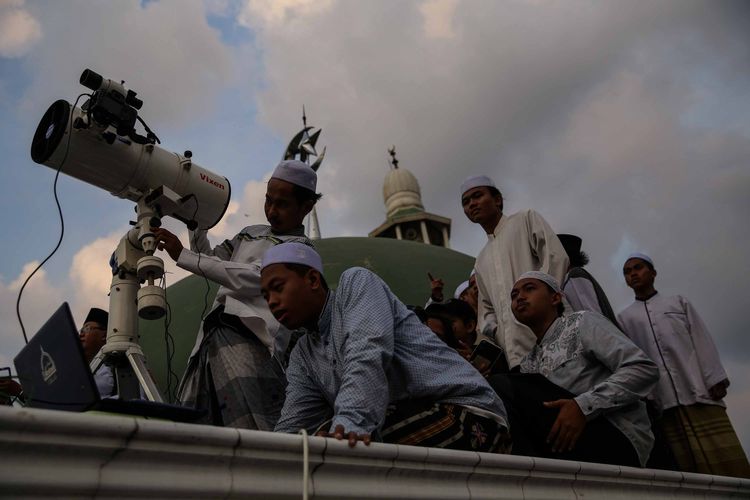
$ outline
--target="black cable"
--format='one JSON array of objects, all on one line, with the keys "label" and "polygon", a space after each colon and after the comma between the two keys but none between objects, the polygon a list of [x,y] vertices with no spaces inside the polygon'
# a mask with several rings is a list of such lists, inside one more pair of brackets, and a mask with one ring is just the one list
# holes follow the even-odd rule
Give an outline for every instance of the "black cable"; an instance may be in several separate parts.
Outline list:
[{"label": "black cable", "polygon": [[[198,257],[197,261],[196,266],[200,274],[204,279],[206,286],[206,291],[204,295],[204,306],[200,316],[201,317],[201,321],[205,320],[206,312],[208,308],[208,297],[210,294],[211,289],[209,280],[200,266],[201,256],[202,252],[198,251],[197,253]],[[196,207],[193,215],[192,219],[194,222],[199,209],[199,204],[198,199],[194,194],[189,195],[195,200]],[[198,248],[197,239],[197,235],[195,231],[193,231],[193,247]]]},{"label": "black cable", "polygon": [[[196,266],[200,275],[203,277],[206,285],[206,291],[204,295],[204,306],[200,316],[201,323],[203,321],[208,307],[208,297],[210,293],[210,283],[205,273],[200,266],[201,256],[202,254],[198,248],[197,239],[197,235],[193,230],[192,247],[198,249],[197,256],[198,256]],[[172,346],[172,351],[167,353],[168,357],[168,370],[171,370],[171,360],[170,356],[174,356],[174,340],[170,335]],[[188,196],[191,197],[195,200],[196,207],[191,220],[195,221],[199,208],[198,198],[193,194]],[[175,399],[179,397],[179,382],[178,380],[176,391]],[[167,301],[168,311],[171,319],[171,307]],[[176,380],[177,378],[176,372],[174,376]]]},{"label": "black cable", "polygon": [[63,215],[57,192],[57,184],[60,172],[67,158],[69,150],[70,142],[73,133],[72,122],[73,113],[81,97],[86,96],[92,97],[90,94],[84,93],[78,96],[71,110],[69,121],[69,132],[66,144],[65,152],[58,168],[56,172],[53,184],[53,194],[57,207],[61,225],[61,232],[57,243],[52,251],[34,270],[26,279],[19,291],[16,304],[16,313],[21,328],[25,343],[28,344],[28,340],[20,312],[20,303],[23,292],[26,286],[30,280],[35,274],[58,250],[63,240],[65,228]]},{"label": "black cable", "polygon": [[[165,343],[167,372],[167,398],[170,403],[174,402],[174,396],[173,383],[176,387],[177,379],[177,375],[173,369],[173,363],[175,347],[174,339],[169,330],[170,324],[171,326],[172,316],[171,306],[167,300],[167,309],[165,317]],[[163,279],[163,286],[165,290],[165,301],[166,299],[166,276]]]},{"label": "black cable", "polygon": [[141,117],[137,115],[136,117],[138,121],[142,124],[144,128],[147,133],[147,138],[155,140],[157,144],[161,144],[159,139],[152,131]]}]

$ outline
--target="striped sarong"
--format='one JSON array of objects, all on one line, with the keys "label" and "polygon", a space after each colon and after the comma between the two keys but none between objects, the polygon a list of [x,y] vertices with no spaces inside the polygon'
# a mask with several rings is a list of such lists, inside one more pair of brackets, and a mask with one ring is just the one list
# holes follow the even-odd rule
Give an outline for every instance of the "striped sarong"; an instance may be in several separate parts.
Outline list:
[{"label": "striped sarong", "polygon": [[268,348],[234,316],[226,314],[218,310],[209,315],[203,325],[205,335],[198,354],[191,359],[181,382],[177,397],[182,405],[207,410],[207,415],[199,422],[213,425],[272,431],[279,418],[285,398],[286,379],[280,364],[269,352]]},{"label": "striped sarong", "polygon": [[389,406],[380,436],[384,442],[409,445],[482,452],[499,453],[510,453],[512,445],[510,434],[507,428],[493,419],[477,413],[468,408],[458,405],[442,403],[422,404],[410,402],[403,402]]},{"label": "striped sarong", "polygon": [[688,406],[679,406],[665,410],[660,422],[665,439],[671,448],[677,464],[682,471],[728,476],[750,478],[750,465],[724,408],[717,405],[695,404]]}]

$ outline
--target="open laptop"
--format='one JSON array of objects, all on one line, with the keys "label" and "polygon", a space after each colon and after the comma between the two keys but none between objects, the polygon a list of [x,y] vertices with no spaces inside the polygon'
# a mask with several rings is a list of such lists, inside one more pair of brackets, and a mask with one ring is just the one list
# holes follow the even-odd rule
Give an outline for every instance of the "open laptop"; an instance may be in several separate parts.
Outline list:
[{"label": "open laptop", "polygon": [[90,410],[145,416],[187,422],[195,421],[202,416],[205,412],[186,407],[142,400],[101,399],[85,356],[69,306],[67,302],[62,304],[14,359],[16,370],[25,395],[26,405],[30,407],[80,412]]}]

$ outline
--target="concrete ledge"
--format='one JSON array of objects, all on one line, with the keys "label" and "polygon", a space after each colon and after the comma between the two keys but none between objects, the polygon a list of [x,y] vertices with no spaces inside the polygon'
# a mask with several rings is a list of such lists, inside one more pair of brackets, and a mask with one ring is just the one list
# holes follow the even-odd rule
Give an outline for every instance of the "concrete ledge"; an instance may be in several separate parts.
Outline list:
[{"label": "concrete ledge", "polygon": [[[302,497],[303,436],[166,422],[131,417],[0,407],[0,452],[4,458],[0,471],[0,496],[32,498],[44,496],[67,497],[217,498],[250,497],[277,499]],[[310,498],[468,498],[598,498],[617,499],[750,497],[750,480],[594,464],[464,452],[376,443],[349,449],[346,443],[324,438],[309,437]]]}]

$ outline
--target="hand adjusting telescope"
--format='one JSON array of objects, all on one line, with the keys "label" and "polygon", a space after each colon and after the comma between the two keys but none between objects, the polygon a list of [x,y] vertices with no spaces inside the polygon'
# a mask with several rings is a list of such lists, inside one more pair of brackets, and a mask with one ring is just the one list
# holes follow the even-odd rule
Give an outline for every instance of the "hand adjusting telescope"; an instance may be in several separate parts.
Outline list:
[{"label": "hand adjusting telescope", "polygon": [[[138,317],[151,320],[163,317],[166,309],[164,290],[154,282],[163,276],[163,260],[153,255],[156,243],[149,227],[161,225],[160,217],[171,216],[185,223],[191,229],[209,229],[219,222],[227,208],[232,193],[228,179],[193,163],[189,150],[182,155],[164,150],[155,144],[160,141],[137,115],[143,103],[133,91],[125,88],[123,83],[105,79],[87,68],[81,76],[80,83],[93,91],[90,97],[80,108],[71,106],[66,100],[58,100],[49,107],[38,125],[31,145],[31,157],[35,161],[136,203],[137,220],[121,240],[113,256],[113,275],[110,291],[109,321],[106,344],[92,362],[91,369],[95,372],[103,363],[113,367],[120,399],[138,399],[143,394],[151,401],[163,401],[146,367],[145,358],[139,345]],[[146,136],[135,133],[136,120],[143,124]]]}]

